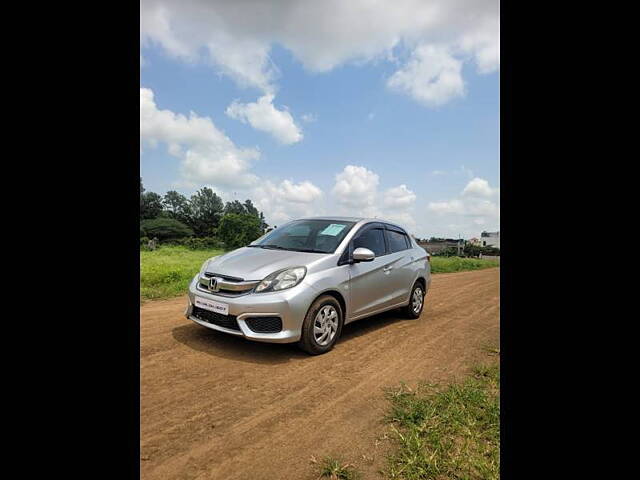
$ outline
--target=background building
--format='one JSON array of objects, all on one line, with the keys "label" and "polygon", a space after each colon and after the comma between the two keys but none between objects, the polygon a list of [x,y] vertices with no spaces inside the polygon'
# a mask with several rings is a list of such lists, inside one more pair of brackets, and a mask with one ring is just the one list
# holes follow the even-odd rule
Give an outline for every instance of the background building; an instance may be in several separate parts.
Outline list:
[{"label": "background building", "polygon": [[500,232],[489,232],[483,231],[481,234],[481,238],[482,246],[488,246],[498,248],[500,248]]}]

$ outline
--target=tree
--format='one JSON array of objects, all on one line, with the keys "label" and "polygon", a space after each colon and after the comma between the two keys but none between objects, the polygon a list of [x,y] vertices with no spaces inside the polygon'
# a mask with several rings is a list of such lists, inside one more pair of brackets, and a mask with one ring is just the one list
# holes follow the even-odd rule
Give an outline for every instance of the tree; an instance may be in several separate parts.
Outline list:
[{"label": "tree", "polygon": [[257,216],[261,221],[261,228],[263,232],[270,226],[265,222],[264,213],[257,211],[259,210],[255,207],[250,199],[247,199],[244,204],[244,206],[246,213]]},{"label": "tree", "polygon": [[242,214],[251,213],[246,210],[244,205],[240,202],[237,200],[232,201],[234,202],[227,202],[224,211],[225,214],[235,213],[236,214]]},{"label": "tree", "polygon": [[190,224],[191,210],[188,199],[183,195],[175,191],[168,191],[165,195],[163,201],[164,206],[169,213],[171,217],[176,219],[186,224]]},{"label": "tree", "polygon": [[247,213],[251,215],[258,216],[259,218],[260,214],[260,213],[256,207],[255,207],[250,199],[247,199],[243,205],[246,212]]},{"label": "tree", "polygon": [[463,250],[464,255],[470,257],[478,257],[481,252],[483,247],[479,245],[475,245],[469,242],[467,242]]},{"label": "tree", "polygon": [[142,221],[140,226],[141,234],[144,233],[144,236],[151,238],[156,237],[161,241],[186,237],[193,235],[193,231],[186,225],[172,218],[154,218]]},{"label": "tree", "polygon": [[189,226],[193,229],[197,236],[212,236],[214,235],[224,211],[224,204],[221,198],[208,187],[204,187],[192,196],[189,203],[190,207],[190,211]]},{"label": "tree", "polygon": [[247,245],[262,235],[261,223],[259,218],[254,215],[230,213],[224,215],[221,220],[218,230],[218,236],[224,241],[225,245],[228,249],[235,249]]},{"label": "tree", "polygon": [[141,219],[150,219],[158,217],[163,210],[162,198],[157,193],[153,192],[147,192],[141,194],[140,203],[140,215]]}]

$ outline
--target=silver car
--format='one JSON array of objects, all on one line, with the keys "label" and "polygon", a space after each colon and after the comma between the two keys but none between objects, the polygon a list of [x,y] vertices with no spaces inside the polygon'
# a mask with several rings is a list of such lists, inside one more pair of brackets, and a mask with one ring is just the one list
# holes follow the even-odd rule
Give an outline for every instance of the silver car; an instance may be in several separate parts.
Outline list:
[{"label": "silver car", "polygon": [[390,222],[374,219],[343,217],[318,217],[292,221],[266,234],[247,246],[207,260],[190,284],[186,317],[204,327],[258,341],[283,343],[298,342],[301,348],[311,354],[320,354],[331,350],[340,336],[343,325],[391,309],[402,308],[408,318],[418,318],[422,312],[425,295],[431,283],[429,255],[403,228]]}]

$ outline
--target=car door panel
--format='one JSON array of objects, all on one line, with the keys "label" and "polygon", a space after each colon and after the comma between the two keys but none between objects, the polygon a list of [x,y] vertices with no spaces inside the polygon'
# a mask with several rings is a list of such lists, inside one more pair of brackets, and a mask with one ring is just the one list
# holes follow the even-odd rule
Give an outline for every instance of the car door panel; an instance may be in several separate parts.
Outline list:
[{"label": "car door panel", "polygon": [[388,227],[385,232],[387,239],[387,245],[390,252],[388,256],[392,257],[394,267],[389,276],[389,287],[392,291],[391,295],[393,304],[403,303],[407,301],[415,279],[416,271],[416,267],[413,249],[407,248],[410,244],[408,237],[404,232]]},{"label": "car door panel", "polygon": [[386,254],[386,239],[383,224],[373,223],[365,227],[356,235],[351,243],[351,251],[358,247],[370,248],[376,255],[373,261],[354,263],[350,265],[350,305],[349,318],[358,318],[380,310],[391,304],[392,300],[392,294],[387,283],[387,279],[390,272],[389,267],[392,260]]},{"label": "car door panel", "polygon": [[392,304],[396,304],[406,302],[410,293],[414,280],[416,264],[411,254],[413,250],[406,250],[394,253],[387,255],[393,259],[390,264],[393,268],[388,274],[388,282]]},{"label": "car door panel", "polygon": [[362,262],[351,265],[350,272],[350,303],[351,307],[350,318],[353,319],[370,314],[383,309],[393,304],[393,289],[389,288],[389,284],[388,280],[393,274],[393,266],[394,260],[387,255],[380,257],[376,257],[372,262]]}]

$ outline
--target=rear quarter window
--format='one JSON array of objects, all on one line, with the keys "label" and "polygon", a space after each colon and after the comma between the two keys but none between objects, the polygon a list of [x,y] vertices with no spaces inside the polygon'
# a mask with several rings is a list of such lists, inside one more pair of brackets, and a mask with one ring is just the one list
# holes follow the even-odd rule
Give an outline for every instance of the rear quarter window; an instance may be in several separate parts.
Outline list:
[{"label": "rear quarter window", "polygon": [[392,253],[408,249],[410,244],[408,237],[404,234],[400,232],[392,230],[387,230],[386,232],[389,245],[389,249],[391,253]]}]

